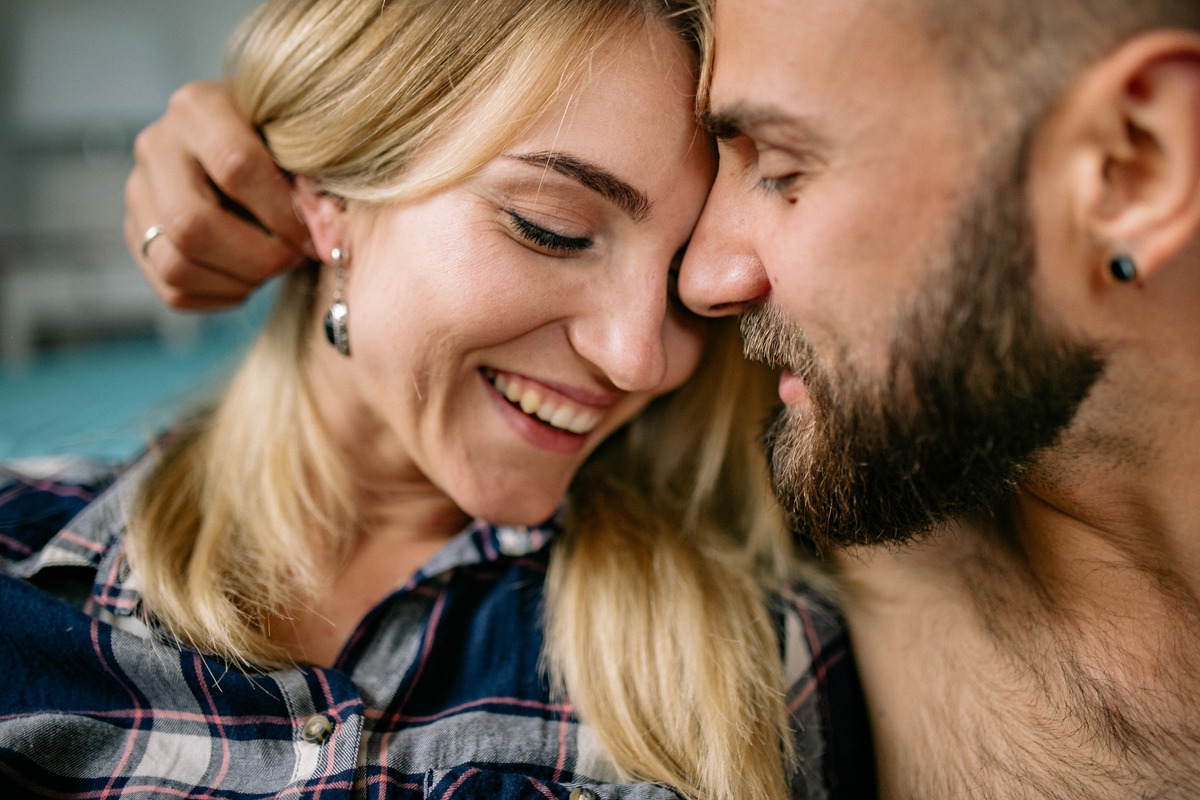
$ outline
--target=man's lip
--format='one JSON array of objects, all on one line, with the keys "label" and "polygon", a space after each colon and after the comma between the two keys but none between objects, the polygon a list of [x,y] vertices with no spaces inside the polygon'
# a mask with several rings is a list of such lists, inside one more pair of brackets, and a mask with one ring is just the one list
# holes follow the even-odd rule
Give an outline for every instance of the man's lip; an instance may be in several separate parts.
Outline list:
[{"label": "man's lip", "polygon": [[809,394],[804,381],[791,370],[785,368],[780,375],[778,393],[780,398],[786,405],[791,406],[801,404],[808,399]]}]

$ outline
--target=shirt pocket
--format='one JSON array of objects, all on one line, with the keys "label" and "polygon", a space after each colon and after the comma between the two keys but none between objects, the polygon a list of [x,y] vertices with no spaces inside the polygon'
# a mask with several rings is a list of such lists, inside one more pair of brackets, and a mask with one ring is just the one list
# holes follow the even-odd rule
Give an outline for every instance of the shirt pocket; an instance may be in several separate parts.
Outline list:
[{"label": "shirt pocket", "polygon": [[430,770],[425,773],[424,797],[429,800],[680,800],[680,795],[670,789],[660,785],[644,783],[631,784],[563,782],[545,780],[522,772],[467,765],[447,770]]}]

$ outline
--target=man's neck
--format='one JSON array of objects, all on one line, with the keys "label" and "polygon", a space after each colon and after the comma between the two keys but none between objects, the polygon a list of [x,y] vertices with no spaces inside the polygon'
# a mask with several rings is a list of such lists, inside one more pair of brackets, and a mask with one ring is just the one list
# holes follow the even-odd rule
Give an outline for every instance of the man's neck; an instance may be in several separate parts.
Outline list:
[{"label": "man's neck", "polygon": [[1163,559],[1128,546],[1118,526],[1096,527],[1045,502],[1042,495],[1027,494],[1015,506],[1011,519],[1001,525],[959,524],[905,550],[847,555],[843,560],[848,586],[846,611],[875,728],[884,796],[900,798],[1055,798],[1200,797],[1200,679],[1200,615],[1187,575],[1164,567]]}]

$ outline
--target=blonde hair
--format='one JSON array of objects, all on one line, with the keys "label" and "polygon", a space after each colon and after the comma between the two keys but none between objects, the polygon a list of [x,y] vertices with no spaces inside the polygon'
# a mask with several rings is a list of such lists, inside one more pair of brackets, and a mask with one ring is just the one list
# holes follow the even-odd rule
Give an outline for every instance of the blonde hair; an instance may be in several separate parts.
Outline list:
[{"label": "blonde hair", "polygon": [[[772,375],[742,358],[736,325],[713,322],[704,361],[693,377],[607,440],[580,470],[567,494],[567,528],[554,548],[547,580],[544,663],[552,681],[606,746],[625,778],[664,783],[693,798],[786,798],[793,757],[777,632],[768,613],[768,594],[796,574],[789,538],[773,502],[756,434],[772,403]],[[667,19],[701,56],[705,18],[694,8],[643,0],[410,0],[271,0],[253,14],[240,31],[230,60],[236,97],[284,169],[309,176],[320,188],[347,198],[378,204],[417,196],[458,182],[495,156],[584,73],[597,51],[655,18]],[[222,399],[175,435],[141,490],[130,531],[130,551],[148,607],[180,639],[232,660],[263,667],[289,663],[290,654],[270,636],[269,619],[307,600],[352,546],[356,504],[345,467],[319,420],[304,371],[317,282],[316,265],[288,277],[274,312]],[[418,175],[408,169],[419,153],[430,166]]]}]

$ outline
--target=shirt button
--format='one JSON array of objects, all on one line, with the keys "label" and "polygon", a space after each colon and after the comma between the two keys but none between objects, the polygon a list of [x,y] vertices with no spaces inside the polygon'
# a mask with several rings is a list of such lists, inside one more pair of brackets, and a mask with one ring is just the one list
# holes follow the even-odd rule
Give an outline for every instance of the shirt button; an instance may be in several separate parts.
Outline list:
[{"label": "shirt button", "polygon": [[301,731],[301,737],[305,742],[313,744],[321,744],[328,738],[333,729],[333,722],[329,717],[323,714],[318,714],[309,718],[305,723]]},{"label": "shirt button", "polygon": [[591,789],[581,787],[572,790],[569,796],[569,800],[598,800],[598,795]]}]

